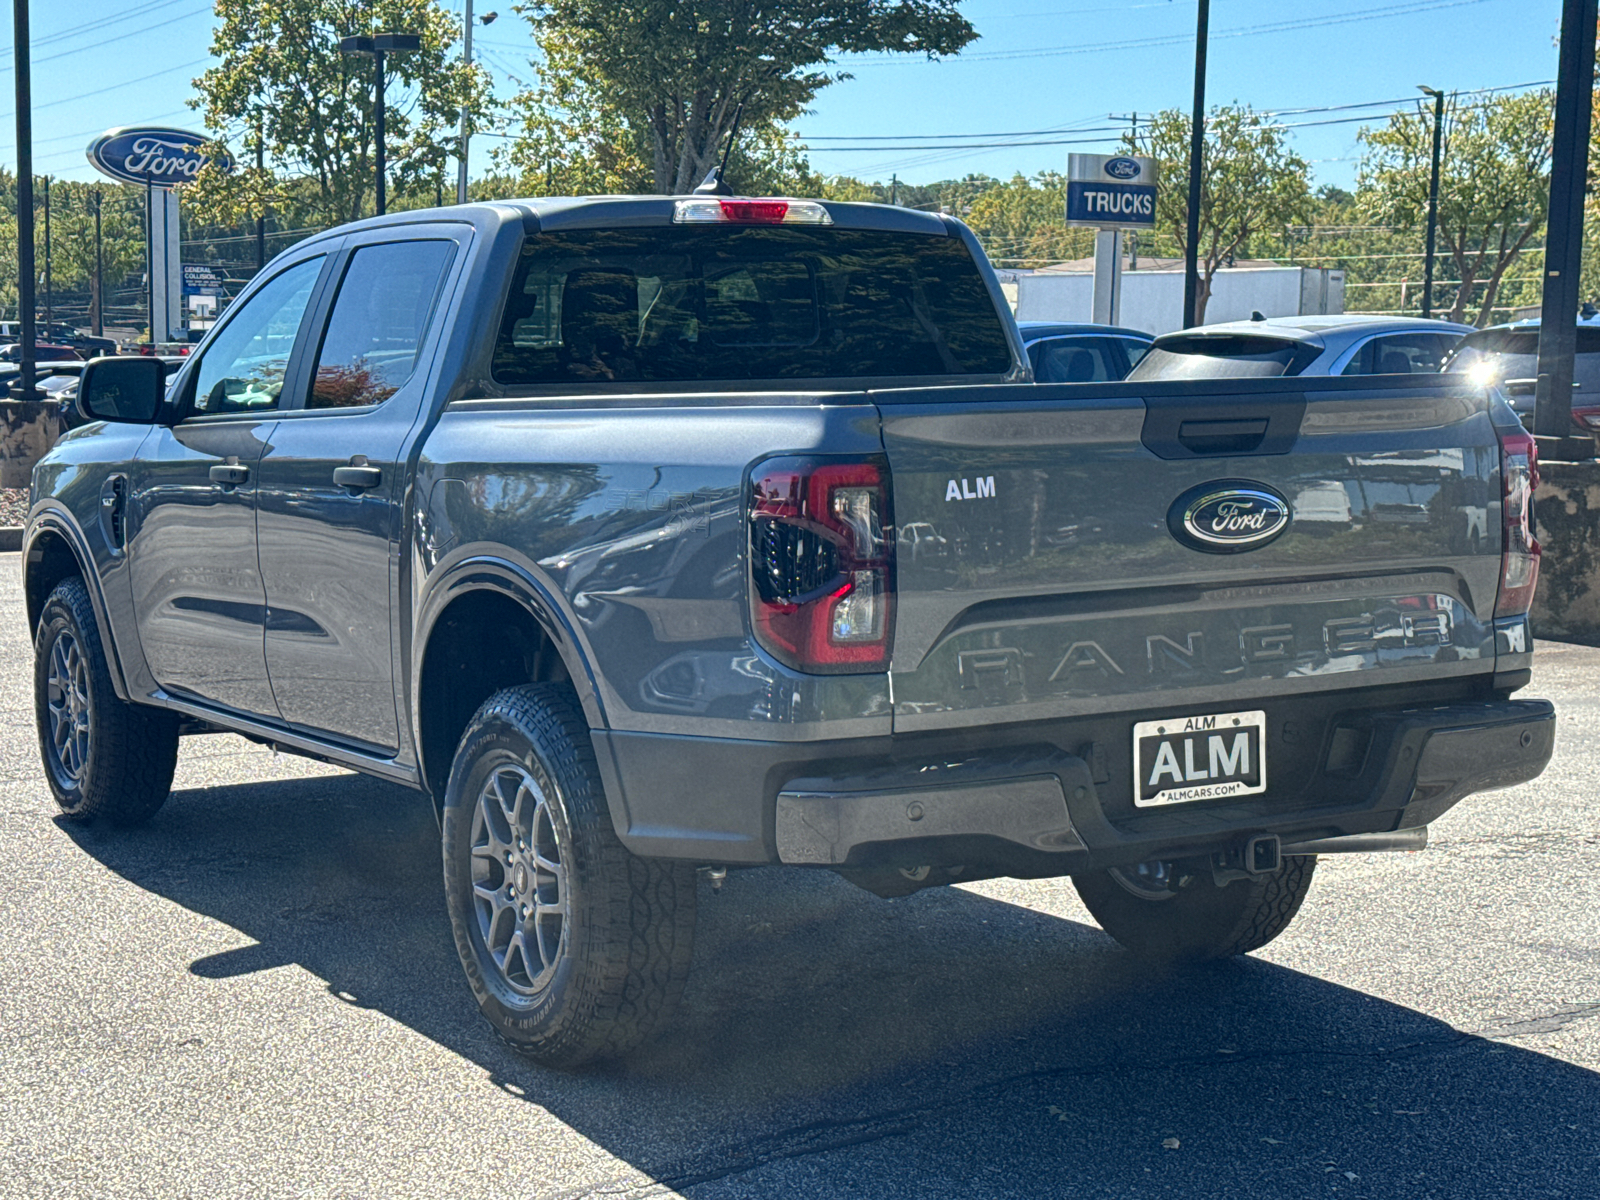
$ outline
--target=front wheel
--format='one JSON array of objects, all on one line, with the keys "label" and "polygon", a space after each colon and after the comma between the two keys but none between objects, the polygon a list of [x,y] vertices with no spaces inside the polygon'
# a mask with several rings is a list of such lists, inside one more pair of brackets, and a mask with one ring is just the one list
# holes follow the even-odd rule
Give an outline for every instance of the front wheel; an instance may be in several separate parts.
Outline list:
[{"label": "front wheel", "polygon": [[179,751],[178,717],[168,710],[125,702],[115,694],[99,629],[85,583],[74,576],[61,582],[48,597],[41,614],[35,641],[35,690],[36,720],[47,783],[64,816],[77,821],[101,818],[119,826],[135,825],[149,819],[168,797]]},{"label": "front wheel", "polygon": [[444,879],[453,935],[471,988],[486,1018],[512,1047],[546,1065],[569,1067],[597,1058],[616,1058],[639,1046],[672,1010],[684,986],[692,953],[696,880],[694,866],[637,858],[623,847],[612,826],[586,722],[570,686],[533,683],[501,690],[481,706],[463,735],[448,783],[443,816]]},{"label": "front wheel", "polygon": [[1073,876],[1073,883],[1081,899],[1104,931],[1133,953],[1149,959],[1190,962],[1225,958],[1251,952],[1269,943],[1291,924],[1309,889],[1317,861],[1314,856],[1286,856],[1278,872],[1217,885],[1209,868],[1186,874],[1178,863],[1155,862]]}]

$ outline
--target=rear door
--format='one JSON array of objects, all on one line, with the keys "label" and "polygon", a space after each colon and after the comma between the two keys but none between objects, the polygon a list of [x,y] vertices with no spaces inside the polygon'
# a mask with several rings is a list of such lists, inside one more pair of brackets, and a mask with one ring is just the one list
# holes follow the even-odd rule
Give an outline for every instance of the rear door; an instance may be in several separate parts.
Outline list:
[{"label": "rear door", "polygon": [[453,223],[385,229],[347,239],[318,319],[303,384],[275,429],[259,467],[259,555],[266,596],[265,658],[279,713],[290,725],[384,751],[398,747],[391,623],[399,516],[405,493],[404,448],[422,407],[437,330],[436,310],[471,227]]},{"label": "rear door", "polygon": [[[1493,670],[1492,616],[1499,570],[1498,517],[1498,444],[1481,396],[1447,376],[1365,381],[1359,391],[1337,379],[1216,381],[1091,387],[979,388],[876,393],[893,479],[896,525],[933,531],[948,553],[899,556],[892,676],[897,729],[918,729],[1155,708],[1231,712],[1237,700],[1366,682],[1426,679]],[[1216,527],[1220,542],[1210,545],[1194,532]]]}]

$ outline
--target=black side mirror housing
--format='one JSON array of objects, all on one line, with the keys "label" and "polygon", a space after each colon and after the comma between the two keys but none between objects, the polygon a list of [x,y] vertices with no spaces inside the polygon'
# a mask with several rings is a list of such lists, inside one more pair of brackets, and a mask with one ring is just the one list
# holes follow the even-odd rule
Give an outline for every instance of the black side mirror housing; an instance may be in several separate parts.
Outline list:
[{"label": "black side mirror housing", "polygon": [[93,359],[84,366],[78,391],[78,407],[88,419],[137,424],[162,424],[166,377],[165,364],[157,358],[138,356],[108,356]]}]

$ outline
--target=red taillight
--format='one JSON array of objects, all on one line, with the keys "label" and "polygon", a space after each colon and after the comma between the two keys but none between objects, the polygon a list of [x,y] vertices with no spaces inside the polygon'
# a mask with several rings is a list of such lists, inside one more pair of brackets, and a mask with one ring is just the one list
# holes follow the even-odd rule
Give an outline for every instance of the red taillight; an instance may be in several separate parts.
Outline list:
[{"label": "red taillight", "polygon": [[764,461],[752,472],[749,515],[751,573],[750,600],[755,635],[761,646],[784,664],[812,674],[880,671],[887,666],[893,626],[894,568],[887,467],[881,460],[842,461],[807,458],[784,458]]},{"label": "red taillight", "polygon": [[734,200],[722,199],[719,203],[724,219],[731,222],[784,224],[789,206],[785,200]]},{"label": "red taillight", "polygon": [[1533,495],[1539,482],[1536,444],[1532,435],[1520,428],[1500,429],[1503,540],[1501,577],[1495,612],[1496,617],[1521,616],[1529,611],[1537,582],[1541,550],[1534,533]]}]

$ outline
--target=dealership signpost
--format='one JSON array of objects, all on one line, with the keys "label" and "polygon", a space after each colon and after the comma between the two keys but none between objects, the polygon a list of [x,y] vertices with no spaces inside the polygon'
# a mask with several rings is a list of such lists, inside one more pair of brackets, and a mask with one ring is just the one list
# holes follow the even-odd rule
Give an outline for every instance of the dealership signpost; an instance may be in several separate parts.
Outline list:
[{"label": "dealership signpost", "polygon": [[1116,325],[1120,320],[1123,231],[1153,228],[1155,223],[1157,172],[1155,160],[1141,156],[1069,154],[1066,210],[1068,226],[1096,228],[1092,316],[1094,323]]},{"label": "dealership signpost", "polygon": [[226,154],[206,153],[212,140],[201,134],[162,127],[130,127],[113,129],[91,142],[86,155],[99,172],[118,180],[145,185],[147,194],[147,254],[150,339],[152,343],[179,340],[183,329],[179,205],[171,187],[190,180],[209,162],[218,162],[225,171],[233,167]]}]

